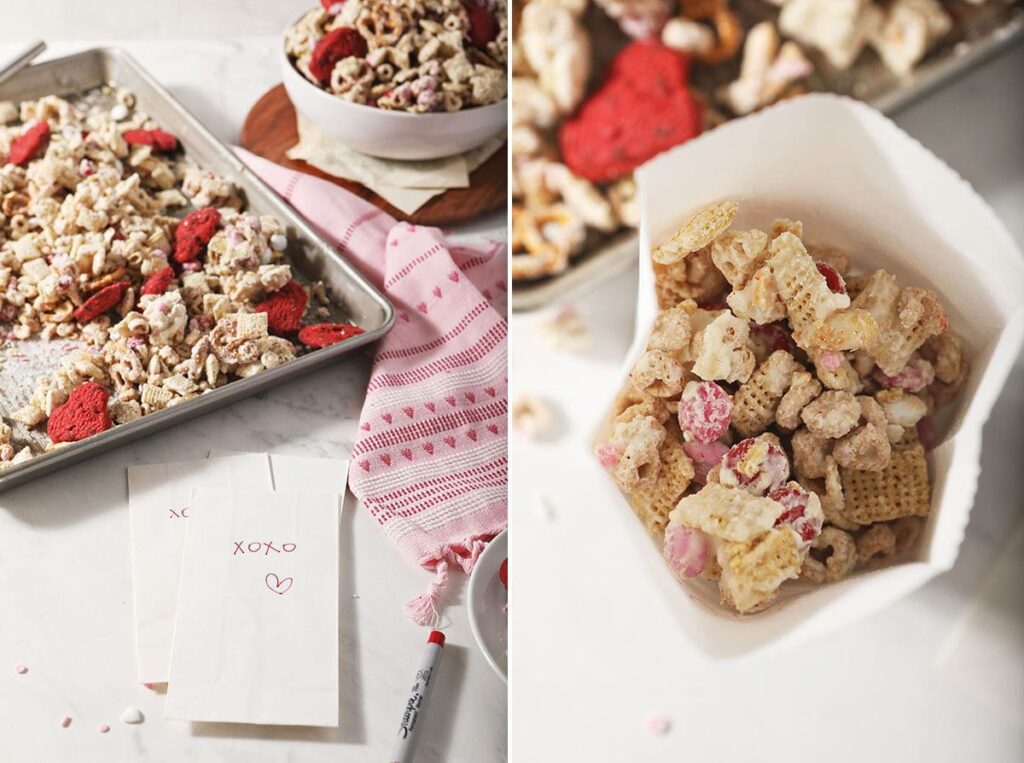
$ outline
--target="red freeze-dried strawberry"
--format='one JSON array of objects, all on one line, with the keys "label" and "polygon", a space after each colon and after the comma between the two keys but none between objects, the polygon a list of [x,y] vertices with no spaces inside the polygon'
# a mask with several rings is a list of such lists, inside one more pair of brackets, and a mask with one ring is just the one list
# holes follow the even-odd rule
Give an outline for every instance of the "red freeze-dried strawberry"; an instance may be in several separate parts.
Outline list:
[{"label": "red freeze-dried strawberry", "polygon": [[703,120],[700,105],[692,95],[687,83],[688,58],[654,41],[637,41],[624,48],[612,63],[606,81],[583,105],[575,116],[564,123],[559,138],[565,163],[578,175],[595,182],[612,181],[626,174],[657,154],[700,134]]},{"label": "red freeze-dried strawberry", "polygon": [[300,284],[293,280],[289,280],[283,287],[255,307],[256,311],[266,313],[268,318],[268,329],[272,334],[279,335],[291,334],[299,330],[308,301],[308,296]]},{"label": "red freeze-dried strawberry", "polygon": [[95,382],[87,382],[74,389],[66,402],[54,410],[48,420],[47,433],[53,443],[75,442],[111,428],[113,423],[107,411],[107,402],[110,394],[107,389]]},{"label": "red freeze-dried strawberry", "polygon": [[501,564],[499,570],[499,577],[504,587],[508,590],[508,559],[506,558]]},{"label": "red freeze-dried strawberry", "polygon": [[137,129],[126,131],[123,135],[126,142],[130,145],[142,145],[151,146],[154,151],[170,152],[176,150],[178,146],[178,140],[174,135],[165,131],[157,129],[148,130]]},{"label": "red freeze-dried strawberry", "polygon": [[175,276],[174,269],[169,266],[157,271],[151,275],[140,289],[140,296],[155,294],[162,294],[168,287]]},{"label": "red freeze-dried strawberry", "polygon": [[204,208],[188,213],[179,223],[175,232],[175,250],[173,254],[173,260],[180,265],[195,260],[202,254],[210,240],[214,235],[221,218],[220,213],[214,208]]},{"label": "red freeze-dried strawberry", "polygon": [[805,543],[812,541],[821,531],[821,518],[809,517],[805,516],[809,500],[809,493],[798,487],[786,486],[781,486],[768,494],[768,498],[781,504],[785,510],[776,518],[775,525],[789,524]]},{"label": "red freeze-dried strawberry", "polygon": [[846,288],[844,280],[837,270],[825,262],[818,261],[815,263],[818,271],[825,279],[828,287],[833,293],[842,294],[846,294]]},{"label": "red freeze-dried strawberry", "polygon": [[130,281],[122,281],[107,286],[101,289],[94,294],[73,312],[73,316],[79,323],[84,324],[98,317],[114,307],[120,302],[130,285]]},{"label": "red freeze-dried strawberry", "polygon": [[342,5],[346,0],[321,0],[321,4],[325,11],[330,11],[333,7]]},{"label": "red freeze-dried strawberry", "polygon": [[12,141],[9,154],[8,161],[13,164],[23,166],[48,140],[50,133],[50,129],[47,121],[40,121]]},{"label": "red freeze-dried strawberry", "polygon": [[785,482],[790,470],[788,459],[784,451],[773,442],[760,437],[744,439],[732,447],[723,458],[721,464],[720,483],[728,487],[738,487],[755,495],[762,495],[777,488]]},{"label": "red freeze-dried strawberry", "polygon": [[309,64],[310,71],[318,80],[322,84],[327,84],[336,63],[345,58],[352,56],[361,58],[366,56],[368,50],[366,40],[360,35],[358,31],[350,27],[341,27],[333,30],[320,39],[313,51]]},{"label": "red freeze-dried strawberry", "polygon": [[348,339],[364,332],[362,328],[353,325],[345,324],[322,323],[307,326],[300,331],[298,337],[303,344],[315,348],[322,348]]},{"label": "red freeze-dried strawberry", "polygon": [[467,13],[469,24],[468,36],[473,45],[479,48],[483,48],[497,37],[498,31],[498,24],[492,12],[475,0],[464,0],[463,5]]}]

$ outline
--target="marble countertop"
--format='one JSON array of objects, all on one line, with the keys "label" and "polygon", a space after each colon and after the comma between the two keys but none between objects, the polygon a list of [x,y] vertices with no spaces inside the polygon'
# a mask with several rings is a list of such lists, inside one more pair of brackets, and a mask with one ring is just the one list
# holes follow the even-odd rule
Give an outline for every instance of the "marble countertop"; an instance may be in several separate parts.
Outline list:
[{"label": "marble countertop", "polygon": [[[351,450],[369,372],[369,356],[360,354],[323,370],[17,489],[0,494],[0,657],[0,758],[11,763],[144,761],[384,761],[391,748],[405,699],[424,647],[425,631],[404,619],[402,603],[425,590],[433,576],[408,563],[378,530],[375,521],[348,496],[342,518],[341,725],[333,730],[164,722],[162,697],[136,684],[125,469],[126,465],[195,459],[213,448],[341,457]],[[417,762],[490,763],[506,759],[506,688],[475,647],[467,617],[464,581],[453,577],[443,624],[448,640]],[[219,41],[134,41],[123,46],[221,139],[233,142],[250,104],[278,81],[273,37]],[[496,216],[452,233],[462,241],[505,237],[503,216]],[[126,706],[139,707],[147,718],[141,726],[127,726],[117,720]],[[79,50],[87,45],[70,42],[52,45],[49,56]],[[75,719],[67,730],[58,725],[64,714]],[[16,51],[17,45],[3,44],[0,57]],[[113,727],[107,735],[96,732],[102,722]],[[19,662],[30,669],[24,676],[14,673]]]},{"label": "marble countertop", "polygon": [[[554,310],[512,317],[513,408],[517,397],[528,392],[546,400],[554,410],[555,432],[544,440],[511,439],[512,560],[516,568],[509,627],[516,636],[510,690],[510,754],[513,760],[645,761],[832,761],[1012,761],[1024,759],[1024,601],[1019,594],[1024,557],[1024,429],[1024,359],[1019,358],[985,429],[980,482],[967,533],[955,567],[910,596],[862,621],[781,654],[739,661],[710,662],[689,645],[648,580],[640,552],[625,546],[620,525],[603,504],[606,492],[587,483],[604,477],[594,467],[588,444],[633,335],[637,283],[634,271],[594,288],[575,302],[592,335],[588,347],[573,351],[552,349],[537,330]],[[1018,242],[1024,242],[1024,102],[1014,96],[1024,85],[1024,44],[896,115],[896,121],[965,177],[996,210]],[[673,728],[660,737],[646,729],[652,716],[665,716]],[[526,554],[532,564],[514,563]]]}]

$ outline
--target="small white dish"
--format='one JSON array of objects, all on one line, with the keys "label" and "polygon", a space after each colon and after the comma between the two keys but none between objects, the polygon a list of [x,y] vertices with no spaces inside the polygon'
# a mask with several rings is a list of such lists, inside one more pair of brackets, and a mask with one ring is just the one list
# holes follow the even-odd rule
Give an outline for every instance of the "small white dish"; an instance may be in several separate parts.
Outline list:
[{"label": "small white dish", "polygon": [[351,102],[330,93],[311,83],[295,68],[281,44],[278,51],[284,86],[296,110],[325,134],[356,151],[376,157],[403,160],[425,160],[460,154],[483,144],[505,130],[507,119],[507,100],[452,112],[415,113],[383,109]]},{"label": "small white dish", "polygon": [[507,683],[507,591],[499,576],[499,569],[508,556],[507,530],[502,532],[492,540],[477,561],[469,581],[468,609],[471,628],[475,639],[485,658],[502,680]]}]

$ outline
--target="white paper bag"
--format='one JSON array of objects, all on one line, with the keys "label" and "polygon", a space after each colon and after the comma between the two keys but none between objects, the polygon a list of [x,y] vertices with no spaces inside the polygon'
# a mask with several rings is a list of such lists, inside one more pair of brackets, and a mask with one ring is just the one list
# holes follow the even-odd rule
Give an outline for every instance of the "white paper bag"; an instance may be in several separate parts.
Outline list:
[{"label": "white paper bag", "polygon": [[880,571],[859,573],[839,583],[817,586],[788,582],[779,603],[763,613],[742,618],[721,606],[715,587],[701,580],[685,584],[676,581],[641,524],[634,520],[624,496],[608,481],[609,502],[634,544],[647,544],[650,578],[680,625],[680,636],[714,657],[728,657],[787,646],[851,622],[908,594],[955,563],[976,489],[982,427],[1003,385],[1024,338],[1024,264],[1019,248],[985,202],[955,173],[882,114],[861,103],[832,95],[810,95],[786,102],[722,126],[651,161],[637,173],[640,208],[640,288],[635,339],[616,385],[608,394],[609,405],[646,344],[657,310],[650,253],[697,210],[719,200],[738,200],[741,210],[733,226],[769,228],[775,216],[802,220],[808,241],[838,246],[848,251],[857,271],[887,268],[904,284],[934,288],[947,310],[950,328],[962,336],[971,364],[971,374],[947,422],[942,443],[930,454],[932,509],[917,557]]},{"label": "white paper bag", "polygon": [[166,719],[295,725],[338,726],[338,528],[340,496],[335,492],[302,492],[202,489],[195,492],[185,547],[165,715]]},{"label": "white paper bag", "polygon": [[243,454],[192,462],[134,466],[128,468],[129,514],[131,535],[133,588],[139,683],[161,683],[167,681],[183,547],[190,513],[190,501],[193,490],[198,487],[234,486],[272,488],[270,467],[266,454]]}]

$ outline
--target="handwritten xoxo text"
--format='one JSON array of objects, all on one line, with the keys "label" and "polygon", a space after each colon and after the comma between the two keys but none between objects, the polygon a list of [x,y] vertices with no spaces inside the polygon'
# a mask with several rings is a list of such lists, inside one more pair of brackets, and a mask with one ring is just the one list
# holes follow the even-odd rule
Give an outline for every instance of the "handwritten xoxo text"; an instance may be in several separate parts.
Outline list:
[{"label": "handwritten xoxo text", "polygon": [[278,553],[290,553],[296,550],[296,544],[291,542],[283,543],[278,546],[272,541],[258,542],[234,541],[234,549],[232,556],[249,553],[250,554],[257,554],[262,550],[264,556],[269,555],[271,551]]}]

